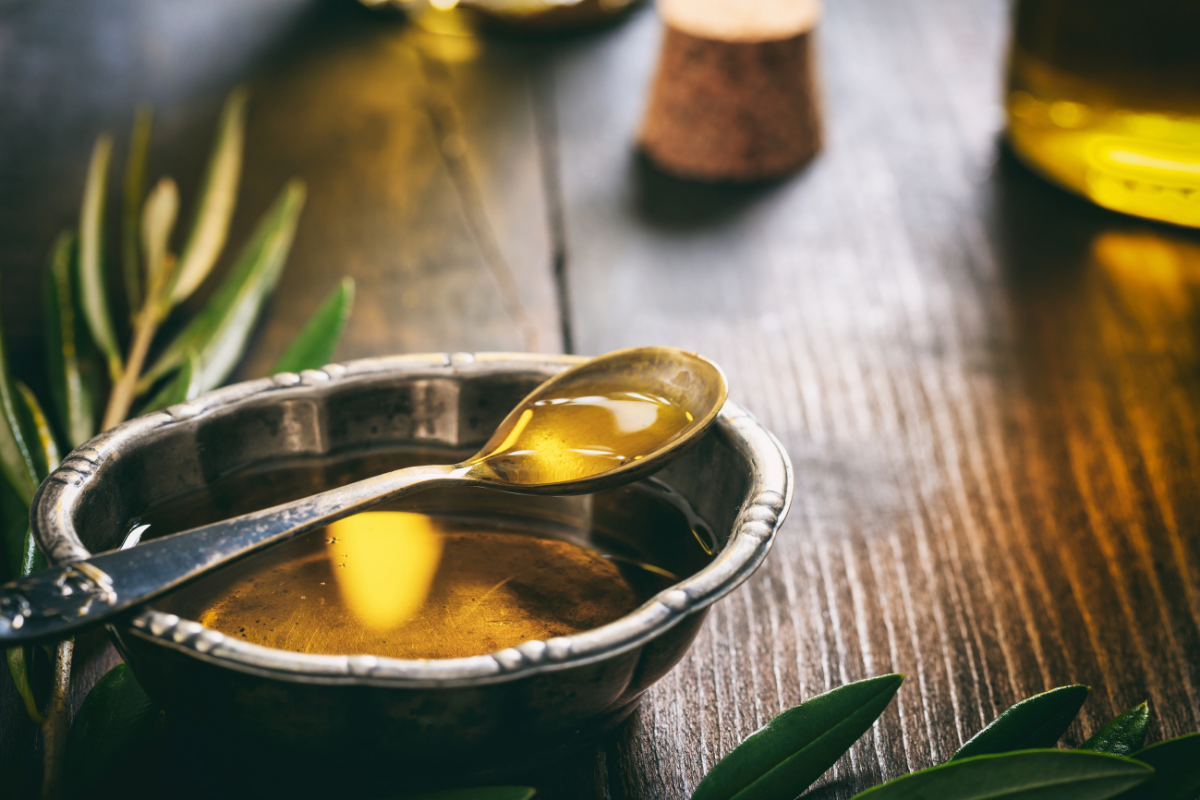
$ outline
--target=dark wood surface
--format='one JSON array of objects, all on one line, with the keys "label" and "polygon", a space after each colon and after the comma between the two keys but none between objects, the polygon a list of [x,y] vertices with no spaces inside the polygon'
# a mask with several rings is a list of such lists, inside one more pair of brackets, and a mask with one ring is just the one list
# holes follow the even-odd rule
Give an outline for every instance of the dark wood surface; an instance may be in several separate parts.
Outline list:
[{"label": "dark wood surface", "polygon": [[[289,175],[306,178],[311,196],[286,280],[271,305],[242,375],[259,376],[341,273],[359,279],[359,300],[339,357],[406,351],[531,348],[592,353],[649,342],[700,350],[727,368],[735,396],[781,438],[795,462],[798,494],[770,561],[744,588],[716,606],[689,656],[649,694],[631,722],[602,746],[531,779],[547,798],[686,798],[711,764],[782,708],[847,681],[897,670],[909,676],[895,704],[808,796],[830,800],[943,759],[1010,702],[1060,683],[1087,682],[1094,692],[1065,741],[1077,743],[1112,714],[1148,698],[1154,713],[1151,740],[1198,730],[1200,718],[1200,235],[1108,213],[1045,184],[1011,159],[1000,143],[1000,89],[1007,20],[1002,0],[832,1],[819,31],[828,148],[809,168],[787,180],[741,188],[684,184],[654,172],[631,149],[661,32],[649,8],[611,29],[555,41],[437,42],[342,2],[6,2],[0,5],[0,297],[10,353],[23,377],[39,381],[39,273],[54,233],[74,221],[91,138],[104,127],[125,137],[135,102],[148,97],[160,112],[151,174],[173,173],[187,198],[197,183],[220,99],[238,81],[255,90],[236,242]],[[1,678],[0,754],[28,753],[35,737]],[[75,702],[112,658],[101,650],[80,665]]]}]

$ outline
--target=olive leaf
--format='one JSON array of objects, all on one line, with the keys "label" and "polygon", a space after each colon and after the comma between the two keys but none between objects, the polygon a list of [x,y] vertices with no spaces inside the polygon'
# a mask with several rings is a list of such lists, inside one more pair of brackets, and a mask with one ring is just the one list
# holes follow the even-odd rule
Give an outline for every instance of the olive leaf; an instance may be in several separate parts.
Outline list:
[{"label": "olive leaf", "polygon": [[277,283],[288,255],[305,197],[304,184],[299,181],[290,181],[264,217],[230,272],[207,305],[169,345],[139,383],[139,391],[144,392],[158,379],[183,364],[189,353],[195,353],[200,365],[199,391],[206,391],[220,385],[229,375],[240,359],[265,300]]},{"label": "olive leaf", "polygon": [[149,104],[141,103],[136,110],[126,167],[123,191],[122,228],[121,246],[123,266],[123,276],[131,315],[142,306],[142,296],[138,253],[139,239],[140,211],[145,194],[146,180],[146,171],[152,127],[153,111]]},{"label": "olive leaf", "polygon": [[162,713],[140,686],[127,664],[121,663],[109,670],[88,693],[71,728],[67,744],[67,774],[75,787],[88,786],[121,766],[139,746],[150,740],[158,726]]},{"label": "olive leaf", "polygon": [[1010,707],[956,751],[951,760],[1011,751],[1054,746],[1078,713],[1090,690],[1086,685],[1073,685],[1056,688],[1021,701]]},{"label": "olive leaf", "polygon": [[179,201],[178,188],[171,178],[163,178],[155,186],[147,198],[142,212],[141,237],[145,261],[145,278],[148,287],[159,282],[164,276],[170,256],[168,252],[169,237],[174,227],[178,211]]},{"label": "olive leaf", "polygon": [[[17,382],[17,388],[31,422],[38,450],[39,471],[35,475],[39,483],[52,471],[57,468],[61,458],[57,445],[45,415],[32,391],[24,383]],[[44,569],[46,565],[43,555],[37,547],[27,524],[14,563],[19,565],[19,574],[24,575]]]},{"label": "olive leaf", "polygon": [[168,307],[176,305],[188,297],[204,280],[212,269],[225,244],[231,219],[234,212],[242,162],[245,110],[248,92],[240,86],[230,94],[223,107],[217,136],[198,198],[192,225],[180,255],[179,264],[168,295]]},{"label": "olive leaf", "polygon": [[77,242],[73,234],[64,231],[56,240],[45,279],[45,340],[50,391],[60,430],[66,434],[66,441],[73,448],[95,435],[96,373],[86,365],[91,344],[77,317],[73,276]]},{"label": "olive leaf", "polygon": [[953,761],[898,778],[855,795],[852,800],[1007,800],[1106,800],[1150,779],[1155,772],[1144,763],[1127,758],[1104,753],[1049,749],[1038,749],[967,758]]},{"label": "olive leaf", "polygon": [[111,136],[103,135],[97,139],[90,161],[81,211],[79,249],[79,266],[81,303],[93,340],[106,357],[111,377],[115,380],[121,375],[122,363],[110,313],[106,286],[103,253],[104,210],[112,142]]},{"label": "olive leaf", "polygon": [[[34,474],[39,483],[49,471],[56,468],[60,460],[58,448],[46,417],[31,390],[22,383],[17,382],[16,387],[29,418],[34,435],[33,440],[40,453],[39,464],[42,471]],[[6,654],[6,660],[15,685],[32,720],[40,724],[43,718],[33,693],[31,672],[33,665],[32,650],[28,648],[10,648]],[[26,575],[44,568],[45,564],[44,558],[36,546],[30,531],[26,526],[19,551],[9,553],[12,562],[19,565],[19,574]]]},{"label": "olive leaf", "polygon": [[202,372],[197,355],[191,352],[183,365],[152,398],[142,409],[142,413],[149,413],[192,399],[201,393],[199,381]]},{"label": "olive leaf", "polygon": [[1137,751],[1132,757],[1155,768],[1155,775],[1152,780],[1120,796],[1119,800],[1194,800],[1200,796],[1200,732],[1160,742]]},{"label": "olive leaf", "polygon": [[44,719],[34,695],[31,678],[34,653],[32,647],[13,647],[6,650],[6,659],[9,670],[17,690],[25,706],[28,716],[36,723],[40,725]]},{"label": "olive leaf", "polygon": [[872,724],[888,705],[903,681],[904,675],[892,674],[851,683],[815,697],[774,717],[763,728],[752,734],[714,766],[697,787],[691,800],[792,800],[829,769]]},{"label": "olive leaf", "polygon": [[329,363],[336,348],[352,308],[355,292],[355,284],[352,278],[345,277],[312,316],[292,343],[274,366],[273,373],[288,372],[297,373],[306,369],[315,369]]},{"label": "olive leaf", "polygon": [[39,458],[40,452],[37,436],[25,405],[10,376],[2,331],[0,331],[0,472],[27,508],[46,468],[44,458]]},{"label": "olive leaf", "polygon": [[1106,752],[1117,755],[1128,756],[1143,746],[1147,733],[1150,715],[1148,703],[1144,702],[1117,716],[1098,731],[1077,749],[1088,751]]},{"label": "olive leaf", "polygon": [[503,787],[485,787],[437,791],[404,796],[398,800],[529,800],[536,795],[536,790],[530,787],[501,786]]}]

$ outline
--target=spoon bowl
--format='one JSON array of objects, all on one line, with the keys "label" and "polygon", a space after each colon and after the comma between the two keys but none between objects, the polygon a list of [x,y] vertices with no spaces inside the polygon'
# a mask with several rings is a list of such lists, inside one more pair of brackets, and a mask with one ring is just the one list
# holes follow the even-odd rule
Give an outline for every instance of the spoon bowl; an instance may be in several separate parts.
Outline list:
[{"label": "spoon bowl", "polygon": [[715,420],[728,395],[725,379],[719,368],[705,358],[669,347],[623,349],[579,364],[542,384],[517,405],[478,453],[460,464],[418,466],[397,470],[259,511],[206,525],[129,548],[34,573],[0,587],[0,646],[6,647],[65,637],[80,628],[95,625],[235,560],[343,518],[425,488],[456,485],[483,485],[521,493],[570,495],[593,492],[626,484],[661,468],[691,447]]},{"label": "spoon bowl", "polygon": [[727,398],[727,381],[718,366],[699,355],[663,346],[620,350],[590,360],[543,383],[508,414],[478,454],[462,463],[464,477],[512,491],[564,495],[596,492],[649,475],[679,456],[709,428]]}]

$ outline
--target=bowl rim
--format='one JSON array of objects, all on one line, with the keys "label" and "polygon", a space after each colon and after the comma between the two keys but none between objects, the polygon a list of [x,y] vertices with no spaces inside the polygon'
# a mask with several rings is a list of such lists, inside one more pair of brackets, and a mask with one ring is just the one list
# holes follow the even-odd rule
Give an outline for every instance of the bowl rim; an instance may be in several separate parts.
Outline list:
[{"label": "bowl rim", "polygon": [[[723,437],[751,463],[750,483],[726,544],[704,568],[652,596],[638,608],[613,622],[570,636],[530,641],[485,655],[451,659],[409,660],[367,655],[324,655],[297,653],[245,642],[146,605],[133,610],[129,619],[108,628],[119,636],[132,635],[220,666],[267,676],[313,683],[360,683],[417,688],[452,685],[482,685],[590,664],[637,648],[734,590],[762,564],[789,509],[794,487],[793,467],[782,445],[744,407],[727,400],[709,434]],[[149,434],[276,394],[280,399],[319,394],[336,384],[390,377],[465,377],[498,372],[523,372],[547,376],[587,359],[579,356],[518,353],[436,353],[369,358],[233,384],[169,408],[127,421],[74,449],[41,487],[31,517],[34,536],[50,563],[57,566],[91,557],[75,530],[71,515],[87,484],[102,477],[104,462]]]}]

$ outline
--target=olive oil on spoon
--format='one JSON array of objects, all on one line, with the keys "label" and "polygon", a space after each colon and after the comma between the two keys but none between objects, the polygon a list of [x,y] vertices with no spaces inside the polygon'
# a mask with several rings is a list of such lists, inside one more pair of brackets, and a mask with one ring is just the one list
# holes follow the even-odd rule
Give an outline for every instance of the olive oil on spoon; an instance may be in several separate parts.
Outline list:
[{"label": "olive oil on spoon", "polygon": [[478,453],[460,464],[408,467],[294,501],[36,573],[0,587],[0,648],[63,637],[80,628],[93,626],[235,560],[356,513],[425,488],[474,485],[521,493],[564,495],[592,493],[626,484],[659,470],[697,441],[715,420],[728,394],[725,377],[717,366],[703,357],[671,348],[654,347],[621,350],[580,363],[540,385],[509,414]]}]

